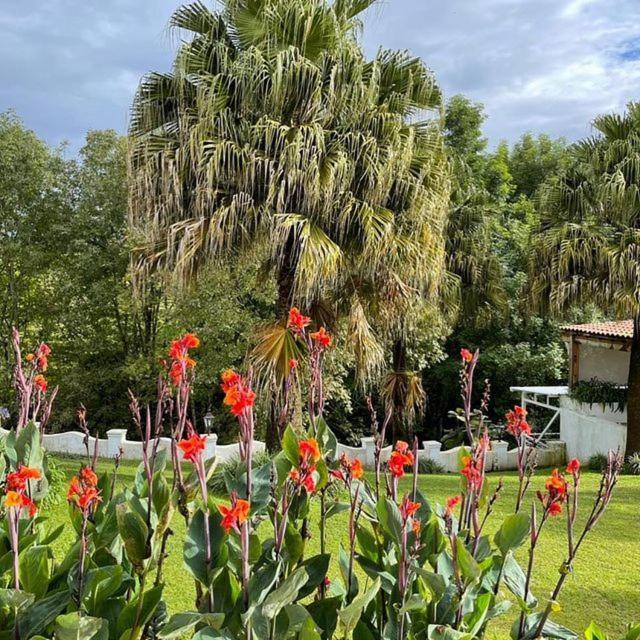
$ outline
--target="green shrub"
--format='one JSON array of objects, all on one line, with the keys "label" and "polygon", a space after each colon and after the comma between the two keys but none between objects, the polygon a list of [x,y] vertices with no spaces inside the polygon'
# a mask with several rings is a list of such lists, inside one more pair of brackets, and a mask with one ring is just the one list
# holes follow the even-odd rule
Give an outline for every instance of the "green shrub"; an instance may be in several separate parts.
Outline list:
[{"label": "green shrub", "polygon": [[[239,470],[244,468],[244,463],[240,460],[239,456],[234,456],[218,465],[208,482],[209,489],[214,493],[220,495],[227,493],[227,487],[225,481],[225,473],[236,477]],[[271,460],[271,456],[265,452],[261,452],[254,455],[253,460],[252,468],[256,469],[263,466]]]},{"label": "green shrub", "polygon": [[598,453],[593,455],[589,458],[586,466],[590,470],[600,472],[605,468],[608,462],[608,459],[606,455],[601,453]]},{"label": "green shrub", "polygon": [[614,383],[600,380],[596,378],[591,378],[593,379],[580,381],[571,389],[570,396],[575,401],[588,404],[591,406],[598,405],[603,409],[607,407],[613,410],[619,411],[623,411],[626,405],[627,399],[627,389]]},{"label": "green shrub", "polygon": [[420,474],[441,474],[445,473],[445,468],[439,463],[430,458],[418,458],[418,470]]}]

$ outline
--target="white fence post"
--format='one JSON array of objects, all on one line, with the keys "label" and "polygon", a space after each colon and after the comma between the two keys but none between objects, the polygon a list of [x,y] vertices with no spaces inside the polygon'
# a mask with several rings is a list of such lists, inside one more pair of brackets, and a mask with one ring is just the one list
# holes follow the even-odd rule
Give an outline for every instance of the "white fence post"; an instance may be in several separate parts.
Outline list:
[{"label": "white fence post", "polygon": [[361,446],[363,450],[363,458],[362,462],[366,468],[370,469],[374,468],[375,464],[375,437],[361,437]]},{"label": "white fence post", "polygon": [[210,459],[216,456],[217,441],[218,437],[215,433],[207,436],[205,447],[205,451],[204,456],[205,459]]},{"label": "white fence post", "polygon": [[121,446],[123,446],[126,440],[127,429],[112,429],[107,432],[107,453],[108,457],[116,457],[120,450]]},{"label": "white fence post", "polygon": [[425,452],[425,458],[429,459],[436,463],[440,463],[440,455],[442,446],[441,442],[433,440],[429,440],[427,441],[423,441],[422,445]]}]

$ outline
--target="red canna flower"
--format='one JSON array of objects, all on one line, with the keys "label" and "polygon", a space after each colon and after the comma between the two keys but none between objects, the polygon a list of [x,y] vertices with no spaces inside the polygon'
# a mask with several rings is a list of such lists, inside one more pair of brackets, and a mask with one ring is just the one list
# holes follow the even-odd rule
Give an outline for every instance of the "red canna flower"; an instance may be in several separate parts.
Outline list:
[{"label": "red canna flower", "polygon": [[242,415],[246,409],[254,406],[256,395],[249,387],[243,377],[231,370],[227,370],[222,375],[222,380],[221,387],[225,395],[224,404],[230,407],[231,413],[238,417]]},{"label": "red canna flower", "polygon": [[44,376],[41,374],[39,374],[34,377],[34,383],[39,391],[43,393],[47,392],[48,383]]},{"label": "red canna flower", "polygon": [[320,459],[321,455],[318,443],[315,438],[310,438],[306,440],[301,440],[299,443],[299,451],[301,459],[306,461],[306,460],[310,459],[314,462],[316,462]]},{"label": "red canna flower", "polygon": [[7,474],[6,480],[7,488],[14,491],[25,491],[28,480],[37,480],[41,478],[41,473],[39,469],[20,465],[17,471]]},{"label": "red canna flower", "polygon": [[287,327],[291,329],[296,333],[300,333],[310,324],[311,320],[310,318],[301,314],[297,306],[290,309],[288,318]]},{"label": "red canna flower", "polygon": [[189,350],[199,347],[200,341],[195,334],[187,333],[180,338],[171,341],[168,353],[172,361],[169,371],[169,376],[174,386],[179,386],[188,369],[192,369],[196,366],[196,362],[189,356]]},{"label": "red canna flower", "polygon": [[421,532],[421,521],[418,519],[413,519],[412,524],[412,528],[413,532],[416,537],[420,536]]},{"label": "red canna flower", "polygon": [[517,438],[524,434],[527,435],[531,434],[531,428],[526,419],[527,412],[523,407],[516,405],[513,410],[506,413],[507,427],[507,432]]},{"label": "red canna flower", "polygon": [[232,493],[231,498],[231,506],[222,505],[218,505],[218,510],[223,517],[221,525],[227,534],[233,529],[237,529],[249,519],[250,511],[250,505],[248,501],[242,499],[238,499],[236,495]]},{"label": "red canna flower", "polygon": [[290,358],[288,364],[290,370],[293,370],[297,368],[299,363],[298,364],[298,360],[294,358]]},{"label": "red canna flower", "polygon": [[351,476],[355,479],[359,479],[363,477],[364,473],[364,469],[361,460],[356,458],[351,462],[350,466],[350,470]]},{"label": "red canna flower", "polygon": [[472,362],[473,356],[473,355],[471,351],[463,347],[460,351],[460,355],[463,362],[468,363]]},{"label": "red canna flower", "polygon": [[302,485],[308,494],[312,494],[316,488],[316,483],[314,475],[315,469],[313,466],[309,468],[302,481]]},{"label": "red canna flower", "polygon": [[474,463],[472,456],[467,455],[462,458],[463,467],[460,473],[466,478],[469,485],[473,486],[480,483],[482,479],[482,473],[478,463]]},{"label": "red canna flower", "polygon": [[39,348],[40,354],[46,357],[50,355],[52,350],[51,349],[49,345],[45,343],[42,343]]},{"label": "red canna flower", "polygon": [[420,503],[411,501],[406,495],[401,502],[400,509],[400,513],[404,521],[411,517],[419,510],[421,505]]},{"label": "red canna flower", "polygon": [[39,480],[41,477],[41,473],[39,469],[31,467],[20,465],[18,471],[18,472],[24,479],[29,480]]},{"label": "red canna flower", "polygon": [[204,450],[206,443],[206,436],[201,436],[194,432],[191,436],[178,442],[178,446],[183,453],[183,458],[188,461],[195,463]]},{"label": "red canna flower", "polygon": [[326,331],[324,327],[320,327],[318,331],[310,334],[310,337],[322,348],[327,348],[331,345],[332,339],[330,335]]},{"label": "red canna flower", "polygon": [[81,509],[85,514],[96,504],[102,500],[100,493],[96,486],[98,480],[94,471],[89,467],[85,467],[80,470],[78,475],[72,477],[67,493],[67,500],[73,503]]},{"label": "red canna flower", "polygon": [[572,474],[575,478],[579,474],[581,466],[580,460],[576,458],[569,461],[566,468],[566,472]]},{"label": "red canna flower", "polygon": [[405,467],[412,467],[414,463],[413,453],[409,449],[408,443],[401,441],[396,441],[395,449],[391,454],[388,464],[388,468],[391,474],[396,478],[402,477],[405,473]]},{"label": "red canna flower", "polygon": [[562,503],[555,501],[549,505],[548,511],[550,516],[554,517],[560,515],[562,512]]},{"label": "red canna flower", "polygon": [[460,495],[456,495],[447,499],[446,503],[446,507],[449,512],[453,511],[458,505],[461,501],[461,497]]}]

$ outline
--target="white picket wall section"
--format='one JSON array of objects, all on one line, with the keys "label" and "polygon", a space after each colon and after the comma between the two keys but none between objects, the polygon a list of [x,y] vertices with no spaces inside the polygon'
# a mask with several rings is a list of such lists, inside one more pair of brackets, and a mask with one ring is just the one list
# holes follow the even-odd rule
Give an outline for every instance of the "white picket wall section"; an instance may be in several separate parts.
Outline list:
[{"label": "white picket wall section", "polygon": [[[126,429],[112,429],[107,432],[107,439],[98,439],[98,450],[101,457],[114,458],[122,449],[122,458],[129,460],[140,460],[142,456],[142,444],[138,441],[126,440]],[[44,435],[44,446],[49,452],[76,455],[85,455],[84,435],[80,432],[71,431]],[[447,473],[458,473],[459,447],[445,451],[441,451],[442,444],[438,441],[424,441],[419,452],[419,459],[430,459],[442,466]],[[490,450],[487,457],[487,469],[492,471],[516,469],[516,449],[508,450],[508,443],[503,441],[492,441]],[[550,441],[537,451],[537,466],[542,467],[560,467],[566,462],[566,444],[561,441]],[[359,458],[365,467],[371,470],[374,466],[374,437],[362,438],[359,448],[338,443],[337,456],[345,453],[351,458]],[[216,457],[222,462],[239,456],[238,444],[217,445],[217,434],[206,435],[205,459]],[[265,452],[265,442],[254,441],[254,452]],[[389,457],[393,448],[389,446],[382,450],[381,458],[384,463]],[[163,437],[160,441],[159,448],[170,449],[170,439]],[[90,450],[93,451],[95,439],[90,437]],[[8,433],[5,429],[0,429],[0,433]]]}]

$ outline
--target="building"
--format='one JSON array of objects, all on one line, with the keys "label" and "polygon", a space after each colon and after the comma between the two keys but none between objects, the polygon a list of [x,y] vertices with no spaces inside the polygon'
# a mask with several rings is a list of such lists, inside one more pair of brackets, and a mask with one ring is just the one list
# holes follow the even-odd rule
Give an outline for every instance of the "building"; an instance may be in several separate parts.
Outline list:
[{"label": "building", "polygon": [[602,397],[602,401],[586,402],[573,397],[579,387],[583,390],[601,383],[610,383],[605,387],[618,391],[615,396],[624,395],[628,378],[633,322],[624,320],[608,322],[568,325],[563,327],[562,334],[567,350],[569,362],[568,385],[552,387],[512,387],[512,391],[520,392],[523,406],[531,405],[544,409],[549,416],[548,421],[542,430],[545,437],[558,438],[566,444],[566,454],[568,458],[576,457],[584,461],[596,454],[605,454],[610,450],[625,451],[627,421],[626,406],[622,403],[614,402]]}]

